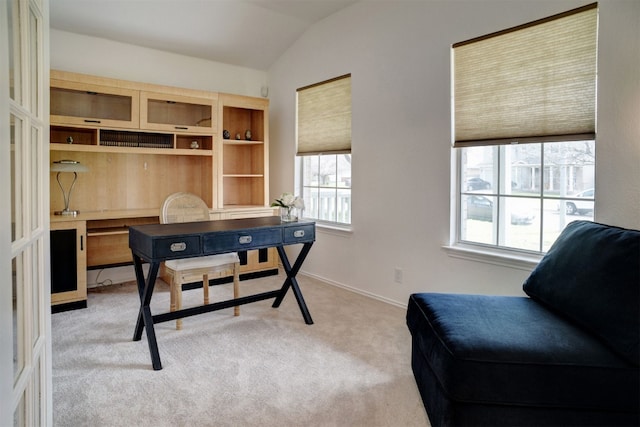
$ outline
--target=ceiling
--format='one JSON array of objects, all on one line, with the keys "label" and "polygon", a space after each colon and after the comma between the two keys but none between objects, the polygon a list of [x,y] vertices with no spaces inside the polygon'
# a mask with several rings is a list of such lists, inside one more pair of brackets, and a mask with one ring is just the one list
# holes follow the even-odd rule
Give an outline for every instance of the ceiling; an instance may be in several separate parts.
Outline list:
[{"label": "ceiling", "polygon": [[50,0],[50,24],[53,29],[103,38],[115,41],[266,71],[310,26],[335,12],[352,4],[358,0]]}]

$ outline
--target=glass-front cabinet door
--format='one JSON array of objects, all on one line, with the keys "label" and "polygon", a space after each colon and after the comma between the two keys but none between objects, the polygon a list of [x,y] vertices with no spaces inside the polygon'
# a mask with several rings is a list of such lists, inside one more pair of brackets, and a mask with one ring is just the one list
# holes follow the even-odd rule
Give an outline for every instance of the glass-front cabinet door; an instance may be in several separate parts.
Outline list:
[{"label": "glass-front cabinet door", "polygon": [[139,91],[123,88],[109,87],[79,82],[73,82],[52,78],[50,84],[50,115],[51,124],[62,124],[134,128],[139,128]]},{"label": "glass-front cabinet door", "polygon": [[210,134],[216,132],[217,112],[217,100],[212,97],[200,97],[148,92],[142,91],[140,96],[141,104],[141,121],[140,125],[141,129],[161,130],[179,133],[203,133]]}]

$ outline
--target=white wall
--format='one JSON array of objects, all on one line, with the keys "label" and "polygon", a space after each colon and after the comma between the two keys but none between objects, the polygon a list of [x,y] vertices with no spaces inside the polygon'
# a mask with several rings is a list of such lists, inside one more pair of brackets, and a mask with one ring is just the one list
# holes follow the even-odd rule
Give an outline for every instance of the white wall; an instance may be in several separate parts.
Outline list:
[{"label": "white wall", "polygon": [[53,69],[127,80],[203,90],[259,97],[262,86],[266,85],[266,73],[262,71],[220,63],[102,39],[51,29],[51,68]]},{"label": "white wall", "polygon": [[[404,305],[410,292],[431,291],[522,295],[521,285],[528,271],[449,257],[441,247],[449,241],[450,219],[450,47],[453,43],[531,21],[587,4],[583,1],[364,1],[329,17],[306,32],[269,70],[271,101],[271,195],[292,190],[294,182],[295,124],[295,88],[348,73],[352,73],[353,234],[318,231],[317,240],[303,268],[303,272]],[[640,229],[640,121],[639,42],[640,2],[633,0],[600,0],[600,26],[597,157],[596,174],[596,221]],[[394,267],[404,271],[404,284],[396,284],[393,280]]]}]

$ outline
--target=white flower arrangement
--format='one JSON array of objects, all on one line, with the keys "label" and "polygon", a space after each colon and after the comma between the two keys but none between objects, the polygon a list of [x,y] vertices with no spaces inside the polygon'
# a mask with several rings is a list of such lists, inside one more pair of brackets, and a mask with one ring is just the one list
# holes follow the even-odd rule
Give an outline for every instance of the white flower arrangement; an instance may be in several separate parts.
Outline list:
[{"label": "white flower arrangement", "polygon": [[303,210],[305,206],[302,198],[295,196],[291,193],[285,192],[280,197],[280,198],[275,200],[271,205],[273,207],[279,207],[286,208],[290,210],[291,208],[295,208],[299,210]]}]

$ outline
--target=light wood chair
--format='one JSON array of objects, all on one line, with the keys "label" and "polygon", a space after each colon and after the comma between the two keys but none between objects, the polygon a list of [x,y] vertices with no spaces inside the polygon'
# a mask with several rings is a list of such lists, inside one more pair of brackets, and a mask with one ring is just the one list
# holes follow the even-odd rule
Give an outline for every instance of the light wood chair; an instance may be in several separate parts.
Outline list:
[{"label": "light wood chair", "polygon": [[[234,299],[239,296],[239,257],[237,253],[224,254],[173,260],[169,260],[164,263],[164,271],[163,275],[167,280],[170,286],[170,311],[180,310],[182,306],[182,289],[184,284],[196,282],[201,280],[203,284],[204,304],[209,304],[209,279],[212,278],[233,276],[233,285]],[[209,220],[209,208],[203,200],[194,194],[182,192],[169,195],[162,204],[160,219],[161,223],[170,223],[204,221]],[[182,329],[182,319],[176,319],[176,329]],[[239,306],[235,306],[234,315],[239,316]]]}]

